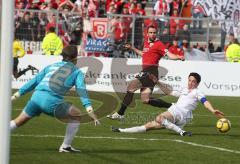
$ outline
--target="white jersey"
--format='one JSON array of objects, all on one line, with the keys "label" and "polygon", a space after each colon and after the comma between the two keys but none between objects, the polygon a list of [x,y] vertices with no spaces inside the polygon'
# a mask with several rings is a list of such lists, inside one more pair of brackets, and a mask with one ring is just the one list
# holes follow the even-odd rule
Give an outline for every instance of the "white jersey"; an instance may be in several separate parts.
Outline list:
[{"label": "white jersey", "polygon": [[195,109],[196,109],[198,102],[199,101],[203,103],[206,101],[205,95],[196,88],[191,90],[190,90],[187,88],[183,88],[178,91],[172,91],[171,95],[178,97],[179,97],[177,102],[173,104],[177,109],[182,111],[182,112],[186,114],[186,113],[190,112]]}]

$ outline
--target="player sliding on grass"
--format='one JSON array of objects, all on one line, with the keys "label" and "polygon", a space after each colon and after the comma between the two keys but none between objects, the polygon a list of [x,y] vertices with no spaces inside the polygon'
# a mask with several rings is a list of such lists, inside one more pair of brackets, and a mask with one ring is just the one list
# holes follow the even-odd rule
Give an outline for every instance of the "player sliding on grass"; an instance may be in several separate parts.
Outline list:
[{"label": "player sliding on grass", "polygon": [[63,97],[74,85],[83,105],[86,109],[89,115],[94,121],[95,125],[100,124],[95,114],[94,114],[91,102],[88,97],[88,94],[85,86],[83,73],[75,66],[77,62],[77,57],[78,51],[76,46],[68,46],[63,49],[62,53],[63,61],[50,65],[46,67],[38,74],[34,78],[28,82],[23,86],[12,96],[12,100],[14,100],[30,91],[35,90],[33,93],[31,98],[19,116],[15,119],[10,122],[10,129],[13,130],[27,122],[34,117],[44,113],[50,116],[55,117],[60,120],[67,122],[66,134],[63,142],[59,149],[59,152],[75,152],[79,151],[71,146],[72,141],[78,130],[80,123],[80,113],[79,109],[70,103],[65,102]]},{"label": "player sliding on grass", "polygon": [[[224,115],[225,114],[218,110],[214,109],[211,104],[206,98],[203,93],[200,92],[197,88],[201,80],[201,76],[197,73],[190,73],[188,77],[188,86],[187,88],[183,88],[178,91],[173,91],[161,83],[159,82],[158,84],[162,91],[166,94],[174,96],[179,97],[177,102],[173,104],[172,104],[170,108],[168,108],[168,111],[162,113],[157,116],[155,120],[147,123],[147,124],[140,126],[129,128],[124,128],[126,129],[112,127],[112,131],[116,132],[135,133],[141,132],[145,132],[149,130],[164,128],[171,130],[172,130],[178,133],[182,136],[191,136],[192,134],[191,132],[185,131],[184,132],[183,128],[186,124],[188,120],[189,119],[192,119],[192,112],[196,107],[197,106],[197,102],[199,101],[204,104],[205,108],[212,112],[215,116],[220,118],[224,116]],[[187,116],[191,116],[191,118],[187,118],[189,117]]]}]

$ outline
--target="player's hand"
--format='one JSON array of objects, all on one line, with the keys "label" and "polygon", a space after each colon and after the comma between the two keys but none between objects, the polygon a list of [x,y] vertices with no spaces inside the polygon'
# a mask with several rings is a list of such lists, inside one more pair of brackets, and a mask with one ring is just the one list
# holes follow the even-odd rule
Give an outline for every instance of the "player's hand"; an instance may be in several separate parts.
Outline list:
[{"label": "player's hand", "polygon": [[96,126],[101,125],[100,121],[96,119],[97,120],[94,120],[95,127]]},{"label": "player's hand", "polygon": [[215,109],[214,114],[217,118],[223,118],[224,117],[224,113],[218,110],[216,110]]}]

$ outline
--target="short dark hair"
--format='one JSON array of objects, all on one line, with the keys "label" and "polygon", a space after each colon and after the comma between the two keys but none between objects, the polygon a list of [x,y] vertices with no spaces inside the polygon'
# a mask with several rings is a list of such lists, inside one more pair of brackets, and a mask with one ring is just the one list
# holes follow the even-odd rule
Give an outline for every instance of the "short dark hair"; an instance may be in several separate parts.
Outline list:
[{"label": "short dark hair", "polygon": [[191,72],[188,77],[193,76],[197,81],[197,83],[200,83],[201,81],[201,77],[198,73],[194,72]]},{"label": "short dark hair", "polygon": [[64,48],[63,49],[61,54],[63,57],[63,61],[71,61],[73,59],[77,57],[78,53],[78,51],[77,46],[73,45],[69,45]]},{"label": "short dark hair", "polygon": [[51,26],[50,28],[49,26],[49,32],[55,32],[55,27]]},{"label": "short dark hair", "polygon": [[158,29],[153,25],[149,25],[147,28],[147,33],[150,28]]}]

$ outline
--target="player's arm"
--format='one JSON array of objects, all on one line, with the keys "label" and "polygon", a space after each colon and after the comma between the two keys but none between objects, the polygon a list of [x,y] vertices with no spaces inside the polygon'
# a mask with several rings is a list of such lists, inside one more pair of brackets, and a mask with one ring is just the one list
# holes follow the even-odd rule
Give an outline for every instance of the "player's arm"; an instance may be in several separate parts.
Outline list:
[{"label": "player's arm", "polygon": [[206,108],[218,118],[222,118],[224,115],[224,113],[218,110],[214,109],[210,102],[208,101],[207,100],[204,104],[205,108]]},{"label": "player's arm", "polygon": [[79,71],[77,76],[76,83],[76,90],[79,96],[81,101],[87,112],[90,118],[91,117],[94,121],[95,125],[101,124],[100,123],[100,122],[97,117],[95,113],[94,112],[91,102],[88,96],[88,92],[87,92],[84,80],[84,76],[82,72],[80,71]]},{"label": "player's arm", "polygon": [[134,47],[129,43],[127,43],[126,45],[125,43],[125,48],[128,49],[132,50],[133,51],[139,55],[140,56],[144,55],[142,54],[144,53],[140,50]]},{"label": "player's arm", "polygon": [[183,57],[172,53],[170,52],[166,49],[165,51],[166,55],[170,58],[168,59],[177,60],[179,60],[177,59],[183,60]]},{"label": "player's arm", "polygon": [[11,100],[14,100],[18,98],[23,95],[24,95],[29,92],[35,89],[35,88],[41,81],[44,78],[45,74],[45,69],[44,69],[39,73],[32,79],[26,83],[15,93],[13,95],[11,98]]},{"label": "player's arm", "polygon": [[216,117],[221,118],[224,116],[224,113],[218,110],[216,110],[206,98],[206,96],[202,93],[197,91],[197,98],[204,106],[209,112],[213,113]]}]

